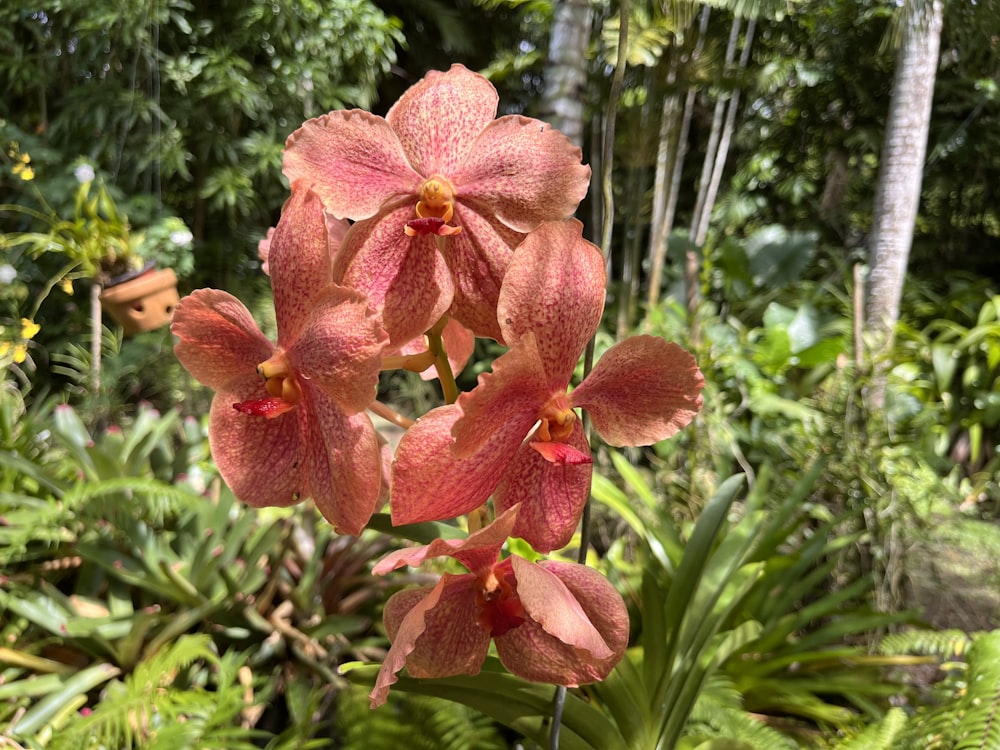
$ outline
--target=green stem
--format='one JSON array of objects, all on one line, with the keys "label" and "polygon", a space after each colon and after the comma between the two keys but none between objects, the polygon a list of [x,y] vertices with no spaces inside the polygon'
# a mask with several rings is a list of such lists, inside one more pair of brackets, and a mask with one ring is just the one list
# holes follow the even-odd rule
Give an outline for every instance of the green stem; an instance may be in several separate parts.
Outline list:
[{"label": "green stem", "polygon": [[442,336],[442,332],[448,318],[446,316],[427,333],[429,351],[434,355],[434,365],[437,371],[443,394],[446,404],[452,404],[456,402],[460,392],[448,359]]}]

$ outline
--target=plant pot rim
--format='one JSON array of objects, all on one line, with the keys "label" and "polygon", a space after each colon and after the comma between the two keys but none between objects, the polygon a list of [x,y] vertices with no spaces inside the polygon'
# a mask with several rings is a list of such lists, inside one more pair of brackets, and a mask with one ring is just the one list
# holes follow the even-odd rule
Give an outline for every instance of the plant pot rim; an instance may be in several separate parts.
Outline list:
[{"label": "plant pot rim", "polygon": [[117,285],[122,284],[154,270],[156,263],[153,261],[146,261],[142,267],[116,276],[107,280],[102,286],[105,288],[113,287]]}]

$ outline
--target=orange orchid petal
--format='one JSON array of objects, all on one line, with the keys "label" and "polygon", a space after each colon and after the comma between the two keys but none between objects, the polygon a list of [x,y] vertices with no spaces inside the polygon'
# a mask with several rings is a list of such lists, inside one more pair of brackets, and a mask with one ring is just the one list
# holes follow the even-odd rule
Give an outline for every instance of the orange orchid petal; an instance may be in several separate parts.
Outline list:
[{"label": "orange orchid petal", "polygon": [[504,278],[497,305],[497,313],[504,339],[510,344],[526,333],[534,333],[551,387],[555,390],[565,390],[583,350],[598,328],[603,313],[606,281],[605,261],[597,247],[582,238],[583,226],[578,220],[545,223],[529,235],[517,249]]},{"label": "orange orchid petal", "polygon": [[587,378],[571,394],[572,405],[587,408],[597,432],[611,445],[622,446],[648,445],[670,437],[690,422],[701,408],[704,378],[693,357],[678,345],[655,336],[644,335],[631,337],[612,347],[603,355]]},{"label": "orange orchid petal", "polygon": [[[518,520],[512,534],[528,541],[537,552],[545,553],[566,547],[577,527],[584,507],[590,495],[592,468],[589,447],[581,425],[577,423],[567,443],[544,443],[530,441],[523,444],[508,466],[494,494],[494,504],[498,514],[513,506],[519,506]],[[579,463],[553,463],[539,452],[539,446],[552,446],[556,450],[564,450],[587,460]]]}]

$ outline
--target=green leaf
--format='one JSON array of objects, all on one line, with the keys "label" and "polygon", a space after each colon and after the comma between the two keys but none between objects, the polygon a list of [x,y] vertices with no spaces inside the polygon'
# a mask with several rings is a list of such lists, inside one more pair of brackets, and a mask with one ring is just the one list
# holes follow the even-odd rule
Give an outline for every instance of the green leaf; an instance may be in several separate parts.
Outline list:
[{"label": "green leaf", "polygon": [[105,663],[99,663],[63,679],[59,689],[50,693],[26,712],[17,723],[14,731],[17,736],[29,737],[39,731],[57,715],[72,700],[87,693],[95,688],[120,674],[120,670],[112,665]]},{"label": "green leaf", "polygon": [[[546,747],[550,732],[549,721],[556,686],[526,682],[501,670],[499,662],[491,657],[480,674],[437,679],[416,679],[401,675],[392,689],[449,699],[475,709]],[[629,750],[614,724],[599,709],[572,692],[567,692],[560,735],[560,750]],[[341,670],[353,683],[372,685],[379,665],[363,665]]]}]

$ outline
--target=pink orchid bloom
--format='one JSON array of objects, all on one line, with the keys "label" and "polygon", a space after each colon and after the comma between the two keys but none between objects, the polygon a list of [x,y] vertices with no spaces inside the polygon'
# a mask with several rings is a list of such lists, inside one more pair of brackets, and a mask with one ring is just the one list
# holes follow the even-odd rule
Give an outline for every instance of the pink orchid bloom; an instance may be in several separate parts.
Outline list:
[{"label": "pink orchid bloom", "polygon": [[494,362],[492,373],[481,374],[476,389],[461,395],[456,404],[435,409],[420,418],[401,439],[393,466],[392,520],[396,525],[449,518],[473,511],[492,494],[497,514],[519,504],[520,510],[513,534],[527,540],[538,552],[548,552],[569,543],[590,492],[591,462],[590,448],[574,409],[587,408],[596,431],[611,445],[647,445],[668,438],[691,421],[702,405],[703,377],[692,356],[676,345],[654,336],[634,336],[610,348],[576,390],[567,391],[579,356],[597,329],[603,311],[605,268],[600,250],[582,238],[582,224],[571,220],[544,224],[526,238],[513,257],[499,296],[498,316],[502,331],[511,348]]},{"label": "pink orchid bloom", "polygon": [[373,400],[386,336],[361,293],[331,284],[331,258],[326,221],[318,195],[296,184],[269,243],[268,256],[278,334],[277,346],[263,335],[245,306],[231,294],[213,289],[198,290],[181,300],[173,315],[172,331],[178,339],[175,349],[178,359],[197,380],[216,391],[211,407],[209,437],[212,454],[224,480],[240,500],[254,506],[288,506],[310,496],[339,533],[360,534],[384,493],[383,447],[365,410]]},{"label": "pink orchid bloom", "polygon": [[445,311],[477,335],[501,339],[495,311],[501,282],[515,246],[543,221],[562,219],[572,214],[589,187],[590,169],[581,164],[581,151],[564,136],[539,120],[513,115],[496,118],[499,96],[489,80],[457,64],[446,72],[432,71],[403,94],[384,119],[361,110],[335,111],[308,121],[287,139],[283,171],[292,182],[302,179],[314,188],[334,217],[356,220],[337,265],[335,280],[367,293],[373,308],[382,310],[393,350],[428,330]]},{"label": "pink orchid bloom", "polygon": [[527,680],[571,687],[604,679],[622,657],[627,646],[629,622],[626,606],[614,587],[597,571],[582,565],[549,561],[534,563],[515,555],[498,562],[499,553],[514,525],[517,509],[513,508],[465,540],[437,540],[426,546],[392,552],[375,565],[373,572],[381,575],[399,567],[418,565],[430,557],[451,556],[471,572],[464,574],[445,573],[435,586],[400,591],[386,602],[383,619],[391,644],[370,696],[372,709],[384,703],[398,672],[405,666],[412,677],[427,678],[479,673],[492,639],[501,662],[512,673]]}]

